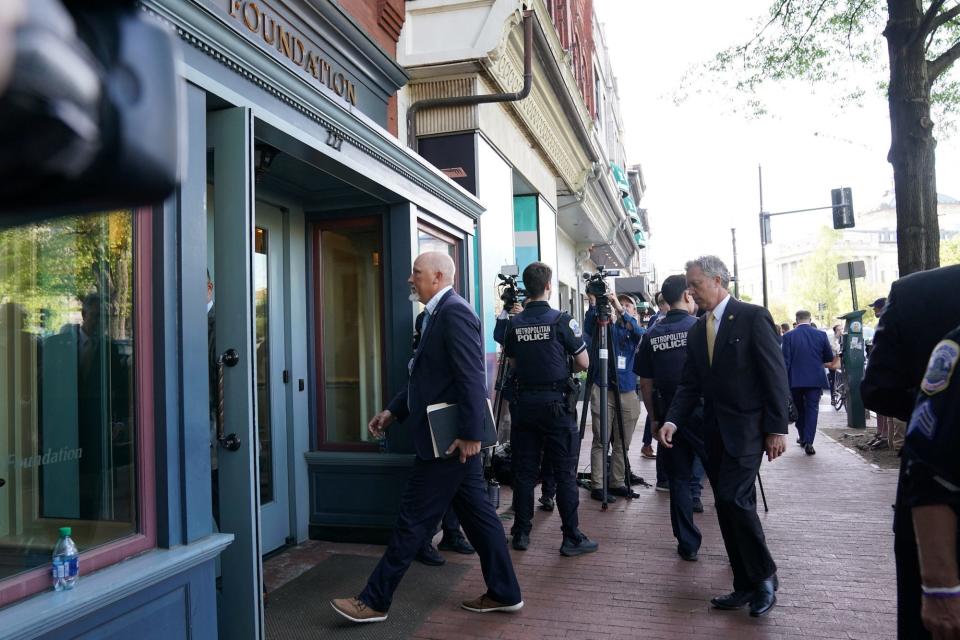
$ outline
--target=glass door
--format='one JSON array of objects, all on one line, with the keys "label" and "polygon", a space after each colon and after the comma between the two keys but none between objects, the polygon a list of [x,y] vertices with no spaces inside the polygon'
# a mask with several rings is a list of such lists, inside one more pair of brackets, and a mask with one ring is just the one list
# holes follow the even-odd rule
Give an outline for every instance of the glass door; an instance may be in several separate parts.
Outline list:
[{"label": "glass door", "polygon": [[382,235],[378,217],[318,224],[315,231],[315,271],[318,336],[316,357],[320,369],[318,395],[321,412],[318,442],[321,448],[351,450],[374,449],[377,445],[367,431],[368,421],[382,408],[383,368],[382,328],[383,318],[382,266]]},{"label": "glass door", "polygon": [[253,282],[255,369],[255,428],[258,442],[257,462],[261,519],[262,553],[268,553],[283,545],[289,535],[289,500],[287,462],[287,426],[285,406],[285,371],[284,324],[285,294],[283,282],[284,249],[283,236],[283,210],[259,200],[256,204],[255,226],[253,240]]}]

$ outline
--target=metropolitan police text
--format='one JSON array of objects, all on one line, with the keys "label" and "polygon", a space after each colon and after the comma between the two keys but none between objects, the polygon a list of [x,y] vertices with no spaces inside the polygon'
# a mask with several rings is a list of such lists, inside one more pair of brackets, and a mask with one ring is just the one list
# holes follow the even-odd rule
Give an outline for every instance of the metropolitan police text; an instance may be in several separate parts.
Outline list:
[{"label": "metropolitan police text", "polygon": [[663,351],[687,346],[687,331],[681,332],[673,333],[655,337],[650,340],[651,347],[653,351]]}]

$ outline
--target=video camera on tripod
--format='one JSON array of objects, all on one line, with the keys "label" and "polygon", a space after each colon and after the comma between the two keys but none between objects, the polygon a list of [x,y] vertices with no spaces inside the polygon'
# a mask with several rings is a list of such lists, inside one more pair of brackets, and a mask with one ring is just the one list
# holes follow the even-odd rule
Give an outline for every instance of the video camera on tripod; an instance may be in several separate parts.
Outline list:
[{"label": "video camera on tripod", "polygon": [[605,269],[605,266],[599,265],[596,273],[583,273],[582,277],[586,284],[585,289],[586,293],[595,296],[598,307],[606,307],[609,302],[607,298],[610,289],[606,281],[606,277],[619,277],[621,274],[619,269]]},{"label": "video camera on tripod", "polygon": [[505,265],[497,276],[501,282],[497,285],[499,290],[500,299],[504,304],[504,308],[508,310],[512,309],[516,304],[522,304],[526,301],[527,293],[517,282],[519,275],[519,267],[516,265]]}]

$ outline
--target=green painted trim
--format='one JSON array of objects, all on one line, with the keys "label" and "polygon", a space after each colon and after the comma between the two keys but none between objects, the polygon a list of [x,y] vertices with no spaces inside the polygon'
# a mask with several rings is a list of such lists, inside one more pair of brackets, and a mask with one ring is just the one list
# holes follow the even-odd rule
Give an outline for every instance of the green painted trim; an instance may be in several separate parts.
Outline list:
[{"label": "green painted trim", "polygon": [[234,539],[233,534],[214,534],[193,543],[168,549],[157,549],[110,566],[88,575],[83,573],[83,565],[78,587],[68,592],[46,591],[13,605],[5,611],[3,632],[5,640],[24,640],[41,636],[63,626],[66,621],[80,618],[131,596],[163,581],[183,573],[218,556]]}]

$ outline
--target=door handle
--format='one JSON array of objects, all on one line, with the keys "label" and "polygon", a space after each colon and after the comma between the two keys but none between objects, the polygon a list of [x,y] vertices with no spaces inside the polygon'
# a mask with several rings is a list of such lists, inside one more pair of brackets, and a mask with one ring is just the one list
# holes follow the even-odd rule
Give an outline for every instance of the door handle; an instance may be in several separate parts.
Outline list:
[{"label": "door handle", "polygon": [[227,435],[224,434],[224,406],[225,402],[224,385],[224,366],[234,367],[239,363],[239,354],[236,349],[230,348],[221,354],[217,359],[217,412],[216,416],[217,420],[217,440],[220,445],[229,451],[237,451],[241,445],[241,439],[234,433]]}]

